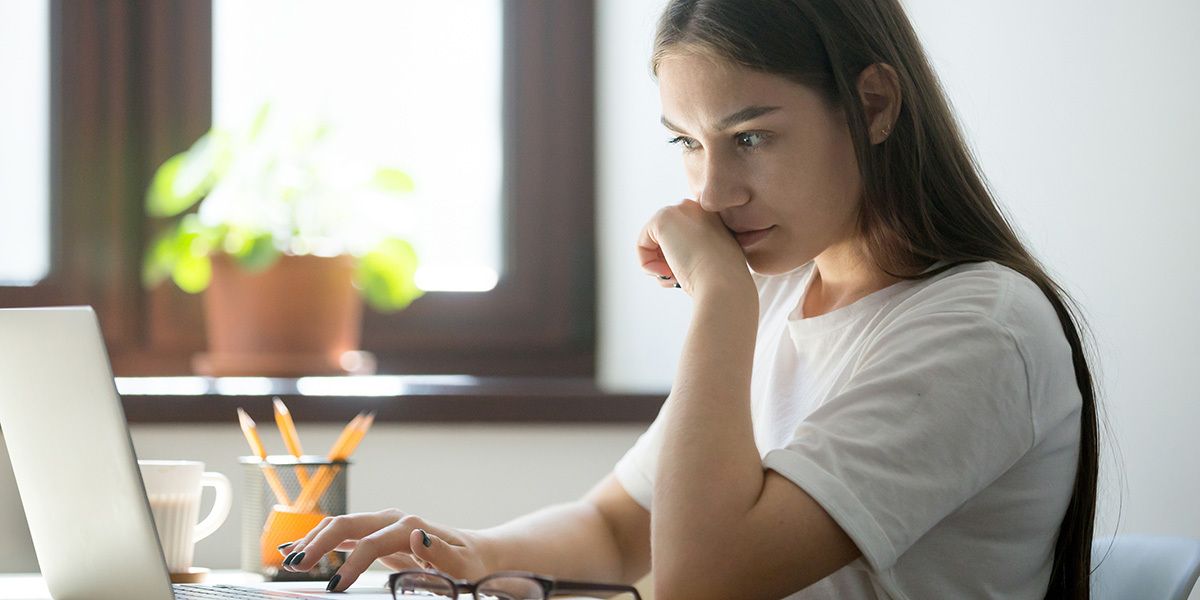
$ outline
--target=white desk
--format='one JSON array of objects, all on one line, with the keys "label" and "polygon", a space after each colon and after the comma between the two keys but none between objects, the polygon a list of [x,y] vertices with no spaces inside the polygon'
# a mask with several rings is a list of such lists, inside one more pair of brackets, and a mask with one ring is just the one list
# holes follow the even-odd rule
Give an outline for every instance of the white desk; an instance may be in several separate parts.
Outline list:
[{"label": "white desk", "polygon": [[[385,591],[383,587],[390,572],[381,570],[373,570],[365,572],[346,593],[330,594],[323,593],[327,582],[299,582],[261,583],[261,576],[238,571],[214,571],[204,583],[248,585],[273,589],[300,591],[309,594],[320,594],[316,597],[345,600],[348,596],[358,600],[392,600],[391,594]],[[0,600],[52,600],[43,580],[39,574],[0,575]],[[560,600],[572,600],[565,596]]]},{"label": "white desk", "polygon": [[[15,574],[13,575],[0,575],[0,600],[52,600],[41,575],[36,574]],[[275,589],[303,591],[307,593],[323,592],[327,582],[301,582],[261,584],[262,578],[257,575],[236,571],[217,571],[212,573],[205,583],[221,584],[258,585]],[[389,572],[383,571],[369,571],[362,575],[347,594],[328,594],[320,593],[322,597],[345,599],[349,595],[359,600],[392,600],[391,595],[382,589]]]}]

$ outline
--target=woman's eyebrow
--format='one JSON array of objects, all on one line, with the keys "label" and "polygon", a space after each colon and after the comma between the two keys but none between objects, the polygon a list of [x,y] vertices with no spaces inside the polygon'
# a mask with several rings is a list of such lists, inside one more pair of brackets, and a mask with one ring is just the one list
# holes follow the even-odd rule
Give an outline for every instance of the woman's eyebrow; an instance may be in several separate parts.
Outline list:
[{"label": "woman's eyebrow", "polygon": [[[714,128],[717,131],[723,131],[739,124],[776,111],[783,107],[777,106],[769,106],[757,105],[743,108],[729,115],[717,122]],[[664,115],[660,119],[661,123],[667,128],[674,131],[680,132],[684,131],[669,121]]]},{"label": "woman's eyebrow", "polygon": [[777,106],[763,106],[759,105],[746,107],[726,117],[718,122],[716,126],[716,131],[723,131],[749,120],[780,110],[783,107]]}]

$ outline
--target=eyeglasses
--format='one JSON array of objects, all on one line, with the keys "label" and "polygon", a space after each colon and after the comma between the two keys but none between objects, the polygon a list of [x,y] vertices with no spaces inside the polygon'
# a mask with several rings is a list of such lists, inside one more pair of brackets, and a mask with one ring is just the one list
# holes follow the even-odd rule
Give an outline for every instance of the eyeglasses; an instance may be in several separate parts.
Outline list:
[{"label": "eyeglasses", "polygon": [[493,573],[473,582],[454,579],[441,571],[414,569],[391,573],[386,584],[395,600],[407,600],[411,598],[440,598],[456,600],[463,594],[468,594],[475,600],[545,600],[557,594],[598,594],[604,598],[630,598],[634,600],[642,600],[634,586],[562,580],[532,573],[514,571]]}]

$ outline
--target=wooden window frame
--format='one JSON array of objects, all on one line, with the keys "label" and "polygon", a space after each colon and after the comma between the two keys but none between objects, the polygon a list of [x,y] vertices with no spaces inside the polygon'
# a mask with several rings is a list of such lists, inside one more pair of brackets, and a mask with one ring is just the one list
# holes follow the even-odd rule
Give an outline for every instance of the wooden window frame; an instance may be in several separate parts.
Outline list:
[{"label": "wooden window frame", "polygon": [[[143,198],[150,175],[163,160],[183,149],[208,129],[211,117],[212,5],[202,0],[78,2],[51,1],[52,271],[34,287],[0,287],[0,306],[91,304],[99,315],[116,375],[188,374],[191,355],[204,347],[201,301],[166,284],[148,292],[140,284],[141,255],[154,226],[142,213]],[[487,376],[595,377],[595,268],[593,133],[593,1],[505,0],[504,5],[504,161],[503,184],[505,270],[496,289],[483,293],[432,292],[404,311],[388,316],[365,310],[363,348],[376,353],[381,373],[464,373]]]}]

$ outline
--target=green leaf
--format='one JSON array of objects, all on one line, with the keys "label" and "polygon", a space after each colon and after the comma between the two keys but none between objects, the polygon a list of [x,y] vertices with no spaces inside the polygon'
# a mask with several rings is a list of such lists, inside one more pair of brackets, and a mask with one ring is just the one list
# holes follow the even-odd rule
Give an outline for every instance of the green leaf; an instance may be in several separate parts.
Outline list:
[{"label": "green leaf", "polygon": [[213,129],[194,143],[191,148],[168,159],[155,173],[147,193],[146,204],[148,214],[154,217],[170,217],[183,213],[209,193],[230,162],[231,151],[227,134]]},{"label": "green leaf", "polygon": [[391,167],[383,167],[376,170],[373,180],[374,185],[386,191],[396,193],[411,193],[415,188],[415,184],[411,177],[405,172],[397,168]]},{"label": "green leaf", "polygon": [[206,255],[199,255],[189,252],[180,257],[172,273],[172,279],[180,289],[188,293],[194,294],[202,292],[209,285],[212,275],[212,267],[210,258]]},{"label": "green leaf", "polygon": [[362,291],[368,303],[374,308],[382,312],[396,311],[405,308],[424,293],[415,285],[415,275],[418,263],[416,252],[408,242],[392,238],[384,241],[359,260],[356,275],[356,283]]},{"label": "green leaf", "polygon": [[161,234],[152,242],[143,259],[142,283],[145,288],[150,289],[162,283],[173,271],[177,262],[180,231],[178,227],[172,227],[171,229]]},{"label": "green leaf", "polygon": [[187,214],[180,219],[177,251],[180,255],[191,254],[198,256],[206,256],[215,249],[219,248],[222,239],[228,231],[228,225],[209,226],[203,223],[197,214]]},{"label": "green leaf", "polygon": [[158,285],[169,276],[184,292],[197,293],[206,289],[211,279],[212,270],[209,255],[218,245],[228,228],[224,226],[215,227],[204,225],[196,214],[187,214],[175,226],[156,237],[148,249],[143,260],[142,283],[148,288]]},{"label": "green leaf", "polygon": [[146,196],[146,206],[148,214],[155,217],[174,216],[190,208],[200,196],[179,197],[174,192],[175,183],[182,166],[186,158],[186,152],[172,156],[156,170]]},{"label": "green leaf", "polygon": [[269,233],[250,238],[248,243],[244,244],[241,250],[233,255],[238,264],[243,268],[251,272],[261,272],[274,264],[281,254],[274,244],[274,238]]},{"label": "green leaf", "polygon": [[253,141],[258,137],[264,128],[270,113],[270,102],[264,102],[260,107],[255,117],[252,122],[248,132],[248,140]]}]

